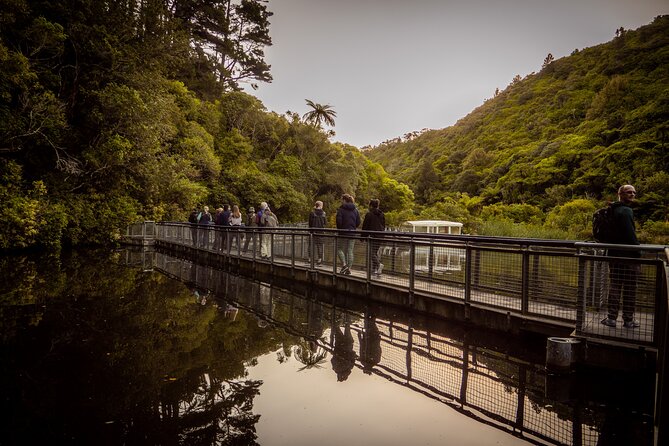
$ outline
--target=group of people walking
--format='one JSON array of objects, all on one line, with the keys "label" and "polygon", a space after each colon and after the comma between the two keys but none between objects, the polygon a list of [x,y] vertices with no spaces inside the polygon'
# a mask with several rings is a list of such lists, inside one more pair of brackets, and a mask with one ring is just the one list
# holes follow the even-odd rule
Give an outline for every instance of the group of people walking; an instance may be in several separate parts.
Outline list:
[{"label": "group of people walking", "polygon": [[[238,205],[231,206],[226,204],[216,210],[215,215],[211,215],[208,206],[204,206],[200,212],[196,207],[191,212],[188,220],[191,225],[192,241],[194,246],[205,247],[209,246],[211,231],[211,226],[218,226],[230,229],[237,229],[245,226],[252,227],[275,227],[279,224],[277,217],[271,210],[266,202],[262,202],[257,213],[254,207],[250,206],[245,216],[243,216]],[[241,248],[243,242],[242,252],[248,251],[250,242],[256,243],[256,234],[235,233],[228,231],[215,231],[213,243],[215,250],[221,251],[231,248],[234,243]],[[261,257],[268,259],[271,255],[271,244],[268,235],[260,235],[260,249]]]},{"label": "group of people walking", "polygon": [[[361,225],[361,218],[353,197],[349,194],[342,194],[342,203],[337,210],[335,221],[340,236],[337,247],[337,253],[341,266],[340,273],[350,275],[354,260],[354,250],[356,237],[353,233]],[[362,230],[381,232],[385,231],[385,217],[383,212],[379,209],[380,201],[376,199],[371,199],[369,205],[369,209],[362,222]],[[380,261],[381,241],[383,234],[376,234],[372,239],[372,275],[381,276],[383,265]],[[325,227],[326,219],[322,201],[317,201],[309,217],[309,227],[316,230]],[[323,258],[324,246],[324,238],[314,235],[313,239],[314,247],[311,251],[316,255],[315,261],[317,266],[321,264]]]},{"label": "group of people walking", "polygon": [[[266,202],[262,202],[257,212],[254,207],[249,207],[246,215],[242,216],[238,205],[231,206],[226,204],[217,209],[213,217],[207,205],[201,210],[193,209],[188,219],[191,224],[193,246],[209,247],[211,226],[238,228],[243,226],[257,228],[278,226],[278,219]],[[340,237],[337,247],[337,255],[341,265],[340,274],[350,274],[354,261],[354,251],[356,236],[353,232],[361,226],[363,231],[385,232],[385,216],[379,207],[381,202],[377,199],[370,200],[369,209],[363,220],[351,194],[343,194],[341,198],[342,203],[337,210],[335,221]],[[308,226],[313,231],[312,244],[309,250],[317,267],[323,263],[325,238],[318,230],[327,227],[327,220],[322,201],[316,201],[308,219]],[[214,231],[214,249],[219,251],[229,249],[235,242],[246,253],[252,241],[255,248],[257,234],[253,232],[234,233],[229,231]],[[384,234],[377,234],[372,239],[372,274],[379,277],[382,273],[383,265],[380,260],[381,242]],[[270,258],[272,254],[271,235],[260,232],[260,258]]]}]

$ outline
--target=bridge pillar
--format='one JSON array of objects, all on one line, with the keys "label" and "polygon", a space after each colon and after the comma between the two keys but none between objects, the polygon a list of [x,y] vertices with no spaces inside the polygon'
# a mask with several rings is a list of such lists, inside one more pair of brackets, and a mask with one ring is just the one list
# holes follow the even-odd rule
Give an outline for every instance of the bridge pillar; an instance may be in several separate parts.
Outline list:
[{"label": "bridge pillar", "polygon": [[579,361],[581,339],[558,337],[547,337],[546,358],[546,368],[548,372],[555,373],[565,373],[571,371],[572,367]]}]

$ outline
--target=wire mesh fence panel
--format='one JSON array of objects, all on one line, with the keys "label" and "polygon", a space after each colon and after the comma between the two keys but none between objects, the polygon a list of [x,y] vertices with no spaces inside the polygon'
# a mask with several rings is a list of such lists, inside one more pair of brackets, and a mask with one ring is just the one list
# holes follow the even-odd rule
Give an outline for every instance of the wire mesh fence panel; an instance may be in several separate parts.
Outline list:
[{"label": "wire mesh fence panel", "polygon": [[386,324],[378,322],[377,327],[379,331],[381,339],[381,353],[380,360],[378,365],[395,375],[405,378],[409,376],[409,370],[407,360],[407,346],[406,342],[392,337],[390,327]]},{"label": "wire mesh fence panel", "polygon": [[409,285],[409,279],[411,268],[410,254],[411,250],[411,243],[394,240],[387,240],[381,245],[379,253],[380,263],[383,264],[382,273],[379,277],[373,278],[386,284],[393,285],[402,288],[408,289]]},{"label": "wire mesh fence panel", "polygon": [[528,312],[545,316],[572,321],[576,321],[576,312],[578,301],[579,286],[578,279],[578,259],[573,256],[561,255],[546,253],[528,253],[529,258],[527,264],[527,280]]},{"label": "wire mesh fence panel", "polygon": [[521,307],[522,283],[522,253],[487,249],[475,248],[473,252],[471,280],[471,301],[520,311]]},{"label": "wire mesh fence panel", "polygon": [[472,367],[471,364],[468,372],[466,394],[465,400],[468,405],[496,418],[503,420],[507,424],[514,424],[516,420],[518,401],[517,389],[508,386],[496,379],[493,372],[481,367]]},{"label": "wire mesh fence panel", "polygon": [[130,224],[127,228],[127,234],[132,237],[142,236],[144,232],[144,224],[142,223],[132,223],[134,224]]},{"label": "wire mesh fence panel", "polygon": [[435,392],[453,399],[459,399],[461,394],[463,378],[463,353],[462,348],[454,345],[443,339],[430,340],[422,333],[415,333],[413,339],[414,340],[411,355],[412,376],[415,381]]},{"label": "wire mesh fence panel", "polygon": [[[583,425],[579,425],[575,428],[573,417],[573,410],[567,406],[561,407],[559,412],[543,407],[536,402],[526,397],[524,400],[523,425],[526,430],[540,437],[550,440],[556,444],[571,445],[569,444],[596,445],[598,441],[598,434],[587,426]],[[584,432],[580,438],[575,438],[575,431],[580,431]]]},{"label": "wire mesh fence panel", "polygon": [[581,333],[594,334],[601,337],[654,343],[657,286],[658,282],[658,264],[651,260],[641,261],[603,256],[590,258],[584,263],[585,298],[583,303],[584,313],[581,329]]},{"label": "wire mesh fence panel", "polygon": [[462,245],[433,242],[433,243],[417,246],[414,253],[415,257],[415,288],[424,291],[435,294],[464,299],[465,295],[466,265],[466,251]]},{"label": "wire mesh fence panel", "polygon": [[336,267],[336,248],[335,237],[331,235],[322,235],[317,242],[322,242],[323,254],[322,261],[320,267],[317,263],[317,267],[325,269],[329,271],[333,271]]},{"label": "wire mesh fence panel", "polygon": [[362,277],[366,276],[368,267],[367,262],[367,241],[357,236],[353,230],[350,235],[344,235],[340,234],[335,237],[333,241],[334,243],[332,247],[334,250],[333,257],[335,269],[338,274],[347,275],[354,275],[358,277]]}]

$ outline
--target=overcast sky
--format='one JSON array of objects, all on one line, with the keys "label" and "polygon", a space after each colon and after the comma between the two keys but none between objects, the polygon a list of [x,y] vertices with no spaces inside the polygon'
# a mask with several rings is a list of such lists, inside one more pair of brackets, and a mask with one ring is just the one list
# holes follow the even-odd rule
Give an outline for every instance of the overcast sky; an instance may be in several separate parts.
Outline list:
[{"label": "overcast sky", "polygon": [[261,84],[256,91],[248,90],[261,100],[269,110],[282,114],[289,110],[301,115],[308,111],[305,99],[332,106],[337,113],[334,140],[358,146],[375,145],[414,130],[446,128],[494,95],[495,88],[504,89],[518,73],[523,76],[540,70],[544,58],[551,52],[556,59],[569,55],[573,50],[592,46],[612,40],[617,28],[635,29],[652,21],[657,15],[669,14],[669,0],[269,0],[268,9],[273,12],[270,28],[273,45],[265,50],[274,80],[271,84]]}]

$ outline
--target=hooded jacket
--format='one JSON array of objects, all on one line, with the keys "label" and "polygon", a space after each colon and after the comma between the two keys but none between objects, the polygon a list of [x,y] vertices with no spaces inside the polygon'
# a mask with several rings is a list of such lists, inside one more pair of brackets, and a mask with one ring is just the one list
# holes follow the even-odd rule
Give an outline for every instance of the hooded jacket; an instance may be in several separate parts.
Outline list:
[{"label": "hooded jacket", "polygon": [[359,213],[354,203],[344,203],[338,208],[336,216],[336,223],[337,229],[352,231],[356,230],[359,225],[361,221]]},{"label": "hooded jacket", "polygon": [[384,214],[380,209],[376,208],[371,208],[365,216],[362,227],[362,230],[367,231],[385,231],[385,218]]},{"label": "hooded jacket", "polygon": [[325,213],[322,209],[316,208],[309,214],[309,228],[324,228],[326,223],[326,218]]}]

